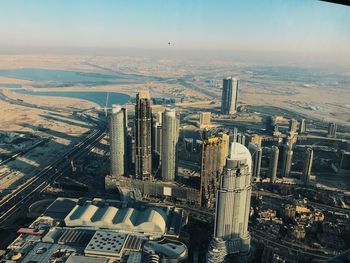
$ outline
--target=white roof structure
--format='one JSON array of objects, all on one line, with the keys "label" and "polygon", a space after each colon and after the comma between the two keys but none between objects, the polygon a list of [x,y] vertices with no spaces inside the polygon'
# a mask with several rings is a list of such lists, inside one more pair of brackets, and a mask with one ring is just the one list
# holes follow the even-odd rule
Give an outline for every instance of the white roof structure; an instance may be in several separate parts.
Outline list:
[{"label": "white roof structure", "polygon": [[84,226],[88,227],[105,228],[113,230],[120,230],[132,232],[140,232],[160,234],[165,234],[166,230],[166,222],[167,218],[166,214],[162,209],[155,207],[150,207],[140,210],[133,208],[119,208],[112,206],[99,207],[89,202],[82,205],[76,205],[64,219],[66,226],[73,227]]},{"label": "white roof structure", "polygon": [[230,154],[228,158],[228,160],[240,161],[244,161],[248,164],[249,170],[249,172],[251,172],[252,164],[252,158],[251,154],[247,148],[243,145],[239,143],[235,142],[234,141],[231,145]]}]

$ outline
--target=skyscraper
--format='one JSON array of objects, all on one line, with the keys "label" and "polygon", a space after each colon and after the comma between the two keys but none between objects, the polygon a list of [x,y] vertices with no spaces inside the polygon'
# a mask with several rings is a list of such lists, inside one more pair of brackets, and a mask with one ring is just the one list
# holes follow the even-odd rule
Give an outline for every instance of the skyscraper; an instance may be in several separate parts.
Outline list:
[{"label": "skyscraper", "polygon": [[276,181],[277,175],[278,166],[279,152],[279,148],[276,146],[272,146],[271,152],[270,156],[269,169],[270,182],[273,183]]},{"label": "skyscraper", "polygon": [[258,178],[260,177],[260,173],[262,157],[262,149],[260,145],[258,144],[249,143],[248,148],[251,154],[252,158],[252,176],[256,178]]},{"label": "skyscraper", "polygon": [[111,174],[113,176],[121,176],[125,174],[125,165],[126,151],[125,153],[126,147],[125,148],[126,143],[125,141],[126,139],[126,110],[122,108],[118,105],[112,105],[112,110],[109,119],[110,142]]},{"label": "skyscraper", "polygon": [[301,119],[299,123],[299,133],[302,134],[306,132],[306,126],[305,119]]},{"label": "skyscraper", "polygon": [[251,165],[252,161],[250,152],[246,147],[241,144],[234,142],[231,147],[231,152],[227,160],[226,166],[221,176],[219,188],[217,192],[215,218],[214,233],[213,238],[209,246],[207,256],[207,262],[223,262],[226,255],[233,254],[241,256],[250,252],[250,235],[248,231],[248,224],[250,211],[251,191]]},{"label": "skyscraper", "polygon": [[238,90],[239,80],[231,77],[230,77],[223,80],[222,99],[221,106],[221,110],[222,114],[232,114],[236,113],[237,108]]},{"label": "skyscraper", "polygon": [[313,149],[311,148],[307,148],[305,153],[304,162],[302,177],[302,179],[305,185],[309,183],[310,179],[312,166],[313,158]]},{"label": "skyscraper", "polygon": [[297,131],[298,121],[295,119],[291,119],[289,123],[289,132],[292,133],[296,133]]},{"label": "skyscraper", "polygon": [[327,136],[332,138],[336,138],[337,126],[337,124],[335,123],[329,123],[328,128],[328,132]]},{"label": "skyscraper", "polygon": [[229,139],[230,141],[229,135],[223,132],[220,132],[218,135],[218,136],[222,141],[222,146],[221,161],[221,165],[223,168],[226,164],[226,160],[228,156],[229,152]]},{"label": "skyscraper", "polygon": [[219,177],[223,169],[224,165],[221,157],[224,152],[224,145],[222,140],[218,137],[211,137],[204,140],[202,144],[201,153],[201,160],[200,164],[201,168],[200,173],[200,205],[204,207],[214,207],[215,201],[215,197],[219,181]]},{"label": "skyscraper", "polygon": [[179,121],[177,118],[175,110],[166,109],[163,115],[162,128],[163,126],[162,139],[162,148],[161,152],[162,156],[162,179],[165,181],[173,181],[175,177],[177,168],[177,163],[176,165],[177,160],[176,155],[177,157],[177,147],[179,132]]},{"label": "skyscraper", "polygon": [[292,165],[292,161],[293,153],[292,146],[289,144],[285,144],[284,147],[283,153],[282,170],[282,176],[285,177],[290,177],[291,169]]},{"label": "skyscraper", "polygon": [[159,111],[155,115],[152,126],[152,166],[154,170],[157,170],[157,168],[160,168],[161,161],[162,143],[162,135],[163,131],[162,124],[163,112]]},{"label": "skyscraper", "polygon": [[152,160],[151,137],[152,113],[151,104],[150,106],[151,100],[150,95],[148,91],[141,91],[136,95],[135,116],[135,175],[137,179],[148,180],[152,179]]}]

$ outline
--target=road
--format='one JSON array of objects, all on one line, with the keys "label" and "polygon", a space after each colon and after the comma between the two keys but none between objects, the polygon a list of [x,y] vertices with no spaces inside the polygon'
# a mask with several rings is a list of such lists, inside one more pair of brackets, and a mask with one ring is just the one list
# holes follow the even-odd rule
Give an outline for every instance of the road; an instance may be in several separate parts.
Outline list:
[{"label": "road", "polygon": [[52,182],[61,176],[66,171],[69,169],[70,160],[76,160],[89,152],[101,139],[104,135],[105,130],[102,128],[94,130],[83,140],[76,145],[67,153],[40,171],[34,176],[28,180],[14,191],[3,198],[0,202],[0,226],[8,223],[8,221],[14,218],[17,212],[21,211],[21,209],[29,206],[34,197],[42,191]]}]

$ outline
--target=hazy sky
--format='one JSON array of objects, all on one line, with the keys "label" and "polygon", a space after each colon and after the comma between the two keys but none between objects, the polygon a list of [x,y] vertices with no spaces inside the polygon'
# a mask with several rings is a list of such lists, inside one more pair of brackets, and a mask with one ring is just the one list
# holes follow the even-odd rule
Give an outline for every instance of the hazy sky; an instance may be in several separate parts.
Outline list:
[{"label": "hazy sky", "polygon": [[71,0],[0,0],[0,46],[34,46],[124,48],[168,48],[168,41],[172,42],[172,49],[224,50],[312,52],[332,53],[342,56],[346,55],[350,56],[350,7],[313,0],[204,0],[200,1],[190,0],[84,0],[79,1]]}]

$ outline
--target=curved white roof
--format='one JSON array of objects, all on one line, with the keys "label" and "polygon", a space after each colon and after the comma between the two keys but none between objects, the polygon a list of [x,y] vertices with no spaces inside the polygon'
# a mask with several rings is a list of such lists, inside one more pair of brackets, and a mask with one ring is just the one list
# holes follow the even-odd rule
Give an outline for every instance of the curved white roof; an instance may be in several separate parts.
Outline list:
[{"label": "curved white roof", "polygon": [[252,158],[251,154],[248,149],[248,148],[241,144],[236,142],[233,142],[231,145],[230,154],[228,158],[229,159],[236,161],[244,161],[248,164],[249,168],[249,171],[251,171],[252,162]]},{"label": "curved white roof", "polygon": [[166,221],[167,217],[165,213],[162,209],[155,207],[149,207],[143,210],[139,210],[132,208],[118,208],[111,206],[99,207],[91,204],[91,203],[87,203],[81,206],[76,205],[66,217],[64,220],[66,225],[71,227],[84,226],[122,230],[134,232],[143,232],[164,234],[166,231]]}]

